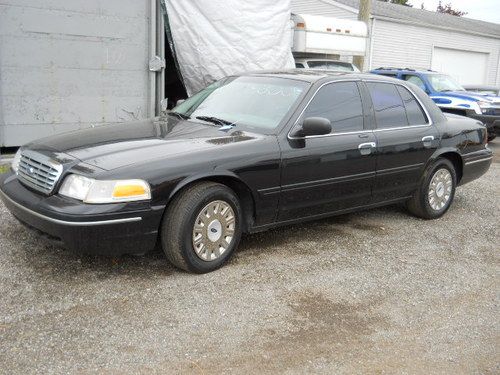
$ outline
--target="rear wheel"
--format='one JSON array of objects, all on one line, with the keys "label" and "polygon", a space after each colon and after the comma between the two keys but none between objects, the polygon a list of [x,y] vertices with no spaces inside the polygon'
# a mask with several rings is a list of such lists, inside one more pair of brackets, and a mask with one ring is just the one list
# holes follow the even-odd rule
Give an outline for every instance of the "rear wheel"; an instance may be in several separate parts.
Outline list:
[{"label": "rear wheel", "polygon": [[175,197],[164,215],[161,231],[161,237],[162,247],[169,261],[176,266],[187,271],[198,273],[204,273],[212,271],[223,265],[229,258],[238,245],[241,235],[241,210],[239,202],[233,191],[225,185],[211,182],[201,182],[192,185]]},{"label": "rear wheel", "polygon": [[407,203],[407,207],[410,212],[416,216],[426,219],[434,219],[442,216],[449,209],[454,197],[456,186],[456,172],[454,166],[448,159],[440,158],[433,163],[425,172],[420,185],[413,197]]}]

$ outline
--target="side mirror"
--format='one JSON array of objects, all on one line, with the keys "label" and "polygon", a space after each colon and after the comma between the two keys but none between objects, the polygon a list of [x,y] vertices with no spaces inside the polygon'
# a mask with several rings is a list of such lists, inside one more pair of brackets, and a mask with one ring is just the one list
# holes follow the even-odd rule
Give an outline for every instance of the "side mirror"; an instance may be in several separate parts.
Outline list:
[{"label": "side mirror", "polygon": [[186,100],[184,99],[179,99],[178,101],[177,99],[176,106],[177,106],[181,104]]},{"label": "side mirror", "polygon": [[325,135],[330,133],[332,129],[331,123],[329,119],[321,117],[309,117],[304,119],[301,131],[300,129],[298,135],[303,136]]}]

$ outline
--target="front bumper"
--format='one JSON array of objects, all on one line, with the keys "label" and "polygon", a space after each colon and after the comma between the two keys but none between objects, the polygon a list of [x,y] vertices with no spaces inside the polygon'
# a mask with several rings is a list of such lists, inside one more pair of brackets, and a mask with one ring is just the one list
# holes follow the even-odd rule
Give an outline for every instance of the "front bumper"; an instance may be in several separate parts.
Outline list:
[{"label": "front bumper", "polygon": [[125,254],[142,254],[154,248],[157,238],[164,206],[151,207],[149,203],[140,202],[96,205],[84,204],[78,201],[54,195],[50,196],[44,196],[30,190],[20,183],[12,172],[0,176],[0,196],[9,210],[19,221],[54,241],[75,252],[98,255],[117,256]]}]

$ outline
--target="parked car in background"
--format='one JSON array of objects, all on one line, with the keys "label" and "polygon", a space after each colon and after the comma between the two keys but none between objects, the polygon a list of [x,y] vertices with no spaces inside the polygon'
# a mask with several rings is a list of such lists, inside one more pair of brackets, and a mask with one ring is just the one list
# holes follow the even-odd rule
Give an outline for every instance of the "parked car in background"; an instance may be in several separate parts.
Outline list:
[{"label": "parked car in background", "polygon": [[457,82],[451,76],[433,71],[416,70],[405,68],[379,68],[371,71],[371,73],[392,77],[407,81],[416,85],[426,92],[439,107],[444,112],[452,113],[473,118],[481,121],[488,129],[488,139],[493,140],[500,128],[500,97],[495,94],[472,92],[468,91]]},{"label": "parked car in background", "polygon": [[149,120],[105,126],[45,138],[22,147],[15,156],[11,171],[0,176],[0,196],[9,210],[22,222],[75,251],[116,256],[125,253],[141,254],[160,244],[170,262],[182,269],[198,273],[209,272],[221,266],[237,248],[242,233],[262,231],[273,227],[405,201],[411,213],[426,220],[441,217],[451,205],[456,187],[478,178],[488,170],[492,160],[491,150],[486,147],[486,129],[478,121],[455,115],[445,116],[423,91],[405,82],[367,74],[296,71],[250,73],[222,79],[191,97],[163,116]]},{"label": "parked car in background", "polygon": [[498,96],[500,96],[500,87],[487,85],[463,85],[464,89],[469,92],[473,92],[485,95]]},{"label": "parked car in background", "polygon": [[306,58],[295,58],[295,64],[296,68],[301,68],[317,70],[339,71],[344,72],[360,72],[360,70],[352,63],[335,60],[330,59]]}]

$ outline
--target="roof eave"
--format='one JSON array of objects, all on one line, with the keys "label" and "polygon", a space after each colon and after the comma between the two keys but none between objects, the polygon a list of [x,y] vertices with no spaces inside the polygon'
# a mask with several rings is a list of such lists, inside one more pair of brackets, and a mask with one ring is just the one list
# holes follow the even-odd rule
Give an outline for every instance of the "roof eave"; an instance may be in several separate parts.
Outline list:
[{"label": "roof eave", "polygon": [[465,29],[461,29],[450,27],[436,25],[418,22],[414,22],[409,20],[405,20],[394,18],[372,14],[373,18],[376,19],[393,22],[404,24],[408,24],[422,27],[423,26],[431,28],[444,30],[451,31],[468,34],[485,37],[488,37],[496,39],[500,39],[500,35],[489,34],[472,31]]}]

